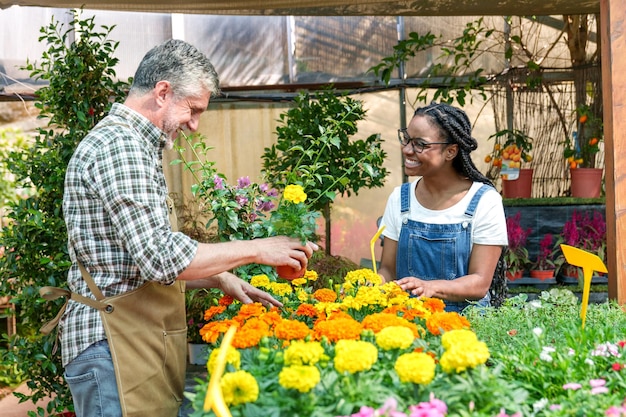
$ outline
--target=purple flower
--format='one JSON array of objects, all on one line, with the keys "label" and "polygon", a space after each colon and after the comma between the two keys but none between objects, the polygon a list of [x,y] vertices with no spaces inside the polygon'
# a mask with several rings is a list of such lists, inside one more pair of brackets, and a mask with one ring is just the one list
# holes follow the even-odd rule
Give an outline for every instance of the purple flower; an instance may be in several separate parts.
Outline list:
[{"label": "purple flower", "polygon": [[246,177],[240,177],[237,181],[237,188],[242,189],[248,187],[251,183],[251,182],[248,176],[244,176]]},{"label": "purple flower", "polygon": [[248,202],[249,201],[247,197],[239,195],[238,194],[235,198],[235,200],[239,206],[240,207],[244,207]]},{"label": "purple flower", "polygon": [[213,178],[214,186],[214,188],[219,190],[224,189],[224,185],[223,178],[216,174]]}]

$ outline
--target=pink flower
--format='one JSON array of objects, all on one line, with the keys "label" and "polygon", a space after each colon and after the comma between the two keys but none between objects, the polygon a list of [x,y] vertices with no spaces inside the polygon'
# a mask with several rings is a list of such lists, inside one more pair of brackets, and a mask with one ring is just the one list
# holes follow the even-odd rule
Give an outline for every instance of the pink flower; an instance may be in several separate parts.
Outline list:
[{"label": "pink flower", "polygon": [[583,387],[582,386],[582,385],[578,383],[568,383],[564,385],[563,384],[563,389],[568,390],[577,390]]}]

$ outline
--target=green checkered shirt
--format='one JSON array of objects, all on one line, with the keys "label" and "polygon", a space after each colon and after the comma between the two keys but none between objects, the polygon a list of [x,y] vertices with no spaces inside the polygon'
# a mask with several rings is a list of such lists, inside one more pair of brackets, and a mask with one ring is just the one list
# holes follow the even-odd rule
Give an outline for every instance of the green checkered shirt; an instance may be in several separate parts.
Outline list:
[{"label": "green checkered shirt", "polygon": [[[167,190],[162,165],[162,155],[165,143],[164,133],[144,117],[121,104],[114,104],[109,114],[80,142],[68,166],[65,181],[63,211],[68,233],[68,249],[73,264],[68,273],[68,284],[71,291],[94,298],[78,271],[77,260],[82,262],[106,297],[128,292],[139,287],[149,279],[167,285],[172,284],[180,273],[190,264],[197,250],[197,242],[182,234],[171,231],[166,202]],[[71,300],[59,325],[64,366],[93,343],[106,338],[98,310]]]}]

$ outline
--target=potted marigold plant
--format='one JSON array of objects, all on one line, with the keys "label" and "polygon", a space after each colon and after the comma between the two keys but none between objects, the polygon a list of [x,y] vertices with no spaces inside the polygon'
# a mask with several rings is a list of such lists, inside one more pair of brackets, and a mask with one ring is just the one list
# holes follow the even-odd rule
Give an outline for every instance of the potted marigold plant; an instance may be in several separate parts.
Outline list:
[{"label": "potted marigold plant", "polygon": [[524,272],[531,264],[529,253],[526,247],[529,236],[532,230],[530,228],[524,229],[521,225],[521,214],[519,211],[517,214],[506,219],[508,242],[509,244],[505,252],[505,261],[507,265],[507,278],[511,281],[521,278]]}]

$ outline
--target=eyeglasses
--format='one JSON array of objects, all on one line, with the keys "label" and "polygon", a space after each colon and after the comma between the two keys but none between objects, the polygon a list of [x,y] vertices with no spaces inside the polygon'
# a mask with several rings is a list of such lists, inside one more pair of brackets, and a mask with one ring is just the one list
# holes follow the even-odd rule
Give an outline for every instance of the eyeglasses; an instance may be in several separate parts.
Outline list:
[{"label": "eyeglasses", "polygon": [[431,147],[431,145],[438,145],[436,144],[448,145],[451,143],[447,142],[429,142],[425,141],[420,138],[411,138],[408,133],[406,128],[398,129],[398,139],[402,147],[406,146],[410,143],[414,152],[417,153],[422,153],[426,149]]}]

